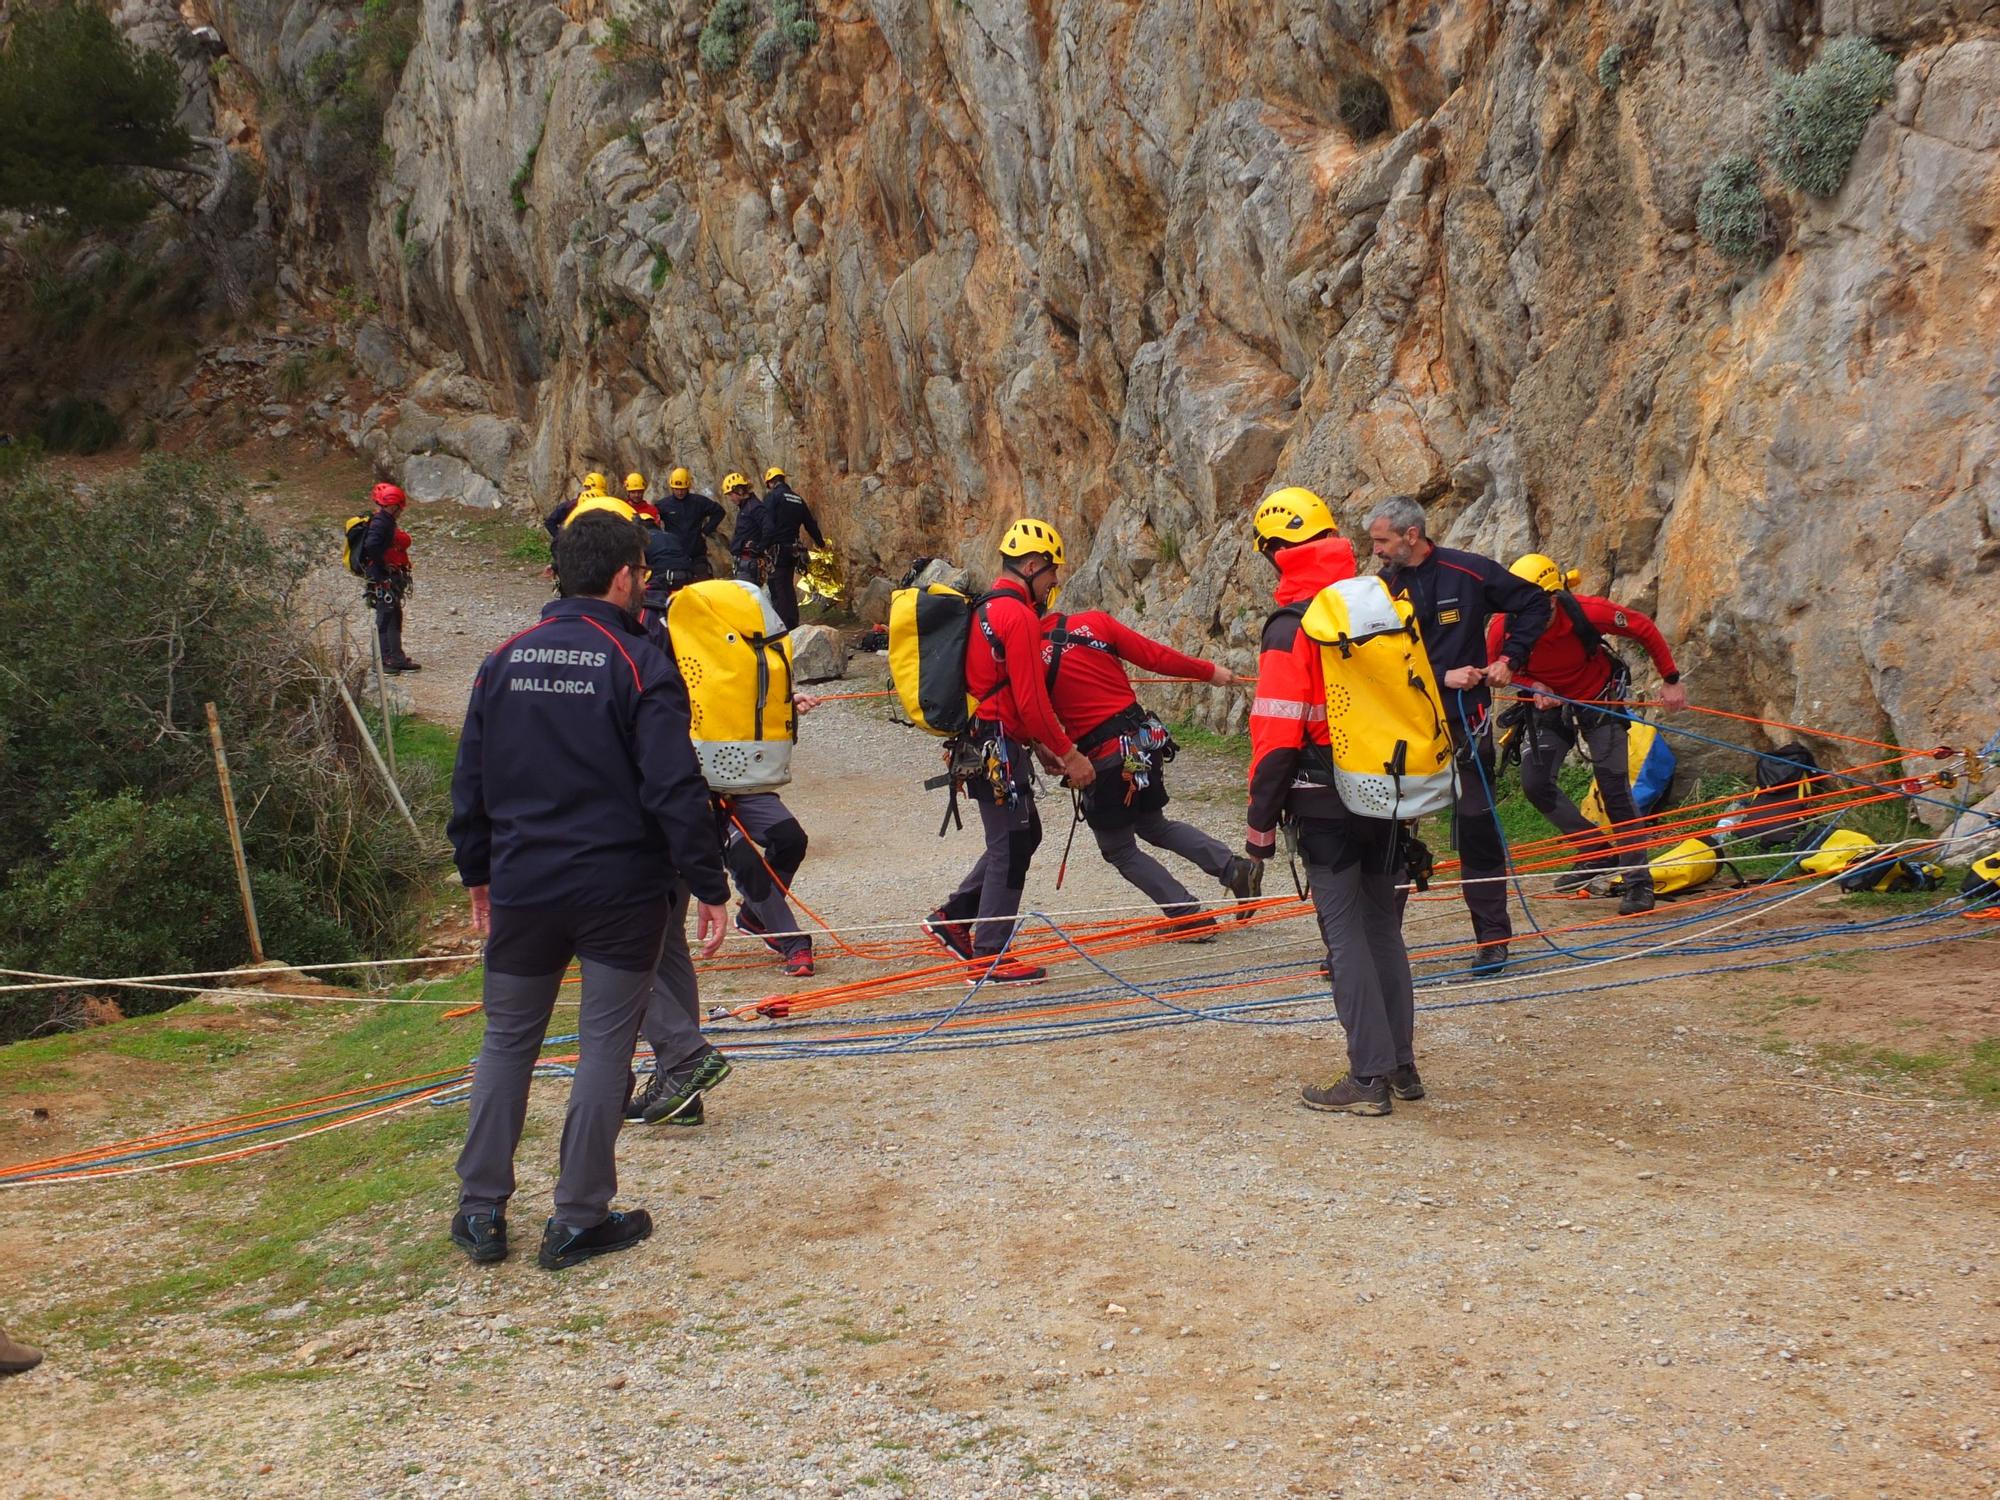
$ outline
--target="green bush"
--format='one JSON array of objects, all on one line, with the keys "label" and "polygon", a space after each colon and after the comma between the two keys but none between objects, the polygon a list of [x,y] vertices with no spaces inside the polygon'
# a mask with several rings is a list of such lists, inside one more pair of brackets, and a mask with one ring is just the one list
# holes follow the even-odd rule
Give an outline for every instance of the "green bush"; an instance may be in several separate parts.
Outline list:
[{"label": "green bush", "polygon": [[698,39],[698,53],[703,67],[714,73],[727,73],[735,67],[741,55],[741,38],[752,18],[750,0],[714,0]]},{"label": "green bush", "polygon": [[1601,88],[1607,92],[1615,92],[1623,83],[1623,65],[1627,51],[1620,43],[1612,43],[1601,52],[1596,67],[1596,77]]},{"label": "green bush", "polygon": [[1697,232],[1719,252],[1731,259],[1761,263],[1768,258],[1775,242],[1769,215],[1759,184],[1759,167],[1752,158],[1733,155],[1714,162],[1702,181],[1697,206]]},{"label": "green bush", "polygon": [[806,0],[777,0],[774,9],[776,29],[796,52],[804,54],[818,41],[820,33],[818,23],[811,15]]},{"label": "green bush", "polygon": [[[110,798],[88,798],[49,832],[51,862],[17,868],[7,882],[0,922],[0,951],[35,956],[31,966],[47,973],[115,976],[196,971],[232,967],[248,957],[247,937],[225,824],[218,807],[185,795],[151,802],[128,790]],[[342,962],[359,956],[354,937],[321,909],[300,881],[278,871],[258,870],[251,881],[265,951],[295,963]],[[186,997],[172,992],[120,991],[120,1008],[133,1015],[165,1008]],[[9,1038],[8,1019],[26,1020],[38,1008],[30,1001],[0,1015],[0,1038]]]},{"label": "green bush", "polygon": [[38,422],[37,437],[44,448],[50,451],[95,454],[113,446],[119,441],[121,429],[117,418],[99,401],[65,396],[58,400]]},{"label": "green bush", "polygon": [[1844,36],[1829,42],[1803,73],[1781,77],[1774,92],[1766,134],[1766,147],[1778,177],[1790,186],[1818,197],[1832,197],[1844,181],[1854,154],[1876,109],[1893,95],[1895,59],[1864,37]]},{"label": "green bush", "polygon": [[[227,848],[200,819],[220,810],[203,704],[217,703],[255,886],[273,903],[268,950],[296,962],[302,952],[396,952],[414,926],[417,902],[442,869],[443,785],[433,765],[402,766],[402,787],[427,835],[414,834],[393,809],[330,682],[333,669],[300,619],[294,595],[307,570],[339,546],[332,528],[276,539],[242,510],[236,476],[198,464],[154,456],[96,490],[79,492],[37,470],[0,487],[0,638],[8,643],[7,670],[0,673],[0,871],[12,872],[4,904],[35,913],[28,921],[0,917],[8,966],[76,973],[124,972],[103,949],[83,961],[87,913],[56,908],[89,903],[90,884],[117,877],[152,883],[117,916],[137,928],[156,909],[188,924],[183,953],[228,941],[227,963],[244,955],[240,918],[196,921],[193,895],[212,878],[189,854],[156,859],[148,850],[214,846],[234,901]],[[126,808],[120,797],[175,813],[155,824]],[[121,872],[111,847],[121,836],[134,845]],[[329,923],[351,935],[342,946]]]},{"label": "green bush", "polygon": [[1342,122],[1357,141],[1368,141],[1389,128],[1391,118],[1390,101],[1386,90],[1380,82],[1366,75],[1358,75],[1342,81],[1338,91],[1338,113]]},{"label": "green bush", "polygon": [[759,33],[752,46],[746,64],[748,71],[760,82],[767,84],[775,80],[791,50],[790,44],[776,26],[770,26]]}]

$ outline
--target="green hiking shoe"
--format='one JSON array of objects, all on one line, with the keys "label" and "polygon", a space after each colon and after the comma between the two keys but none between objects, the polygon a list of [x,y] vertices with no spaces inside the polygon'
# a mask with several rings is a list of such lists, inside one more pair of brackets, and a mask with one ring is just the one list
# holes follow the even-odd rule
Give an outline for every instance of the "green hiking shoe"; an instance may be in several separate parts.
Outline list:
[{"label": "green hiking shoe", "polygon": [[1387,1078],[1359,1079],[1350,1073],[1344,1073],[1330,1083],[1322,1085],[1309,1085],[1302,1090],[1301,1099],[1307,1107],[1324,1112],[1337,1112],[1365,1116],[1386,1116],[1393,1110]]},{"label": "green hiking shoe", "polygon": [[712,1046],[671,1073],[657,1079],[658,1091],[641,1112],[640,1119],[648,1125],[676,1119],[696,1108],[703,1093],[724,1081],[732,1071],[732,1066],[721,1052]]}]

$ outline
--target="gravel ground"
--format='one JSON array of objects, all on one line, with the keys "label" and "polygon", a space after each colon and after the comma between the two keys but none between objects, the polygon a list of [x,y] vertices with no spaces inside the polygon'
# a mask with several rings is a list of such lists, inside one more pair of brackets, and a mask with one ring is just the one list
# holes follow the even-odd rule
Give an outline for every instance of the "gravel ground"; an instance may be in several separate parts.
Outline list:
[{"label": "gravel ground", "polygon": [[[0,1387],[11,1494],[32,1495],[1092,1496],[1717,1496],[2000,1495],[2000,1204],[1992,1113],[1849,1081],[1758,1048],[1776,987],[1825,997],[1784,1021],[1800,1037],[1901,1018],[1917,1051],[1950,994],[1954,1028],[1994,1035],[1989,940],[1784,974],[1677,979],[1596,994],[1423,1014],[1418,1046],[1432,1097],[1379,1121],[1320,1116],[1296,1107],[1297,1084],[1339,1066],[1333,1025],[1184,1027],[1018,1049],[740,1065],[699,1131],[633,1131],[621,1151],[622,1201],[651,1209],[660,1231],[642,1250],[550,1277],[524,1255],[484,1271],[458,1262],[443,1238],[451,1163],[440,1158],[435,1198],[360,1232],[435,1237],[436,1273],[410,1277],[400,1309],[364,1312],[333,1289],[247,1320],[161,1313],[104,1350],[62,1345],[44,1369]],[[929,742],[861,699],[808,718],[791,799],[814,841],[800,887],[835,925],[914,917],[930,907],[976,852],[972,833],[937,838]],[[176,1193],[250,1191],[283,1157],[176,1181],[0,1199],[0,1308],[31,1332],[72,1282],[205,1253],[173,1233]],[[410,649],[445,669],[401,682],[445,719],[480,650],[534,610],[540,584],[468,558],[427,573]],[[1302,922],[1121,960],[1132,974],[1184,974],[1309,953]],[[1061,893],[1052,884],[1067,816],[1053,805],[1029,904],[1077,909],[1129,900],[1081,834]],[[1234,766],[1194,751],[1172,768],[1177,809],[1233,843],[1239,815]],[[562,1091],[540,1086],[532,1107],[514,1232],[530,1246],[547,1198]],[[1458,938],[1463,914],[1448,900],[1412,908],[1416,938]],[[804,989],[756,966],[730,972],[717,999]],[[865,961],[833,954],[813,985],[873,972]]]}]

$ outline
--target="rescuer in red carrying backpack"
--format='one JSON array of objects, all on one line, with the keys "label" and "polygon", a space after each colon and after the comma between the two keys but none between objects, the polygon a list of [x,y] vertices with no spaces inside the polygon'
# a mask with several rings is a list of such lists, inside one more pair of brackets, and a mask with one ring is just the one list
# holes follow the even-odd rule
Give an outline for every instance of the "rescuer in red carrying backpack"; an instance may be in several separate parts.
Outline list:
[{"label": "rescuer in red carrying backpack", "polygon": [[[1653,910],[1656,896],[1643,840],[1632,836],[1639,812],[1632,795],[1628,772],[1628,719],[1619,711],[1607,712],[1591,705],[1628,696],[1630,667],[1605,646],[1606,634],[1640,641],[1665,682],[1660,701],[1669,710],[1685,709],[1688,699],[1675,661],[1662,633],[1647,615],[1602,597],[1572,594],[1568,586],[1576,574],[1566,574],[1549,556],[1531,553],[1518,558],[1509,571],[1545,591],[1556,605],[1550,624],[1537,639],[1515,682],[1534,695],[1521,737],[1521,786],[1530,803],[1566,835],[1583,842],[1577,867],[1556,877],[1552,887],[1559,893],[1582,889],[1610,863],[1620,868],[1621,916]],[[1627,843],[1606,837],[1559,787],[1556,772],[1579,740],[1586,748],[1605,813],[1616,830],[1625,830]],[[1488,652],[1497,659],[1507,627],[1506,617],[1498,614],[1488,624]]]},{"label": "rescuer in red carrying backpack", "polygon": [[363,535],[359,553],[365,584],[365,597],[375,616],[383,669],[390,674],[420,670],[420,665],[407,655],[402,644],[403,600],[411,590],[410,535],[400,528],[400,519],[408,500],[402,488],[387,482],[375,484],[371,498],[376,508]]}]

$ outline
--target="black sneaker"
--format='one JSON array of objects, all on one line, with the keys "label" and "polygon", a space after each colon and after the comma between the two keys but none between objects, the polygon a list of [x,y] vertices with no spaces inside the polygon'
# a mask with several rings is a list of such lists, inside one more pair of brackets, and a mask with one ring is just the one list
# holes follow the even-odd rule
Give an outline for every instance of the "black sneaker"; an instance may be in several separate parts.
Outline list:
[{"label": "black sneaker", "polygon": [[1655,909],[1656,898],[1654,888],[1650,885],[1630,885],[1622,896],[1619,907],[1619,915],[1624,916],[1647,913]]},{"label": "black sneaker", "polygon": [[643,1087],[632,1087],[623,1116],[628,1121],[638,1121],[642,1119],[646,1108],[656,1101],[664,1085],[665,1071],[659,1067],[657,1063]]},{"label": "black sneaker", "polygon": [[1219,938],[1219,928],[1215,918],[1197,908],[1182,912],[1170,912],[1158,930],[1161,937],[1176,942],[1198,944],[1214,943]]},{"label": "black sneaker", "polygon": [[1504,943],[1479,945],[1476,960],[1470,968],[1470,974],[1479,977],[1494,977],[1504,972],[1508,961],[1508,945]]},{"label": "black sneaker", "polygon": [[677,1127],[700,1127],[704,1122],[704,1109],[702,1097],[697,1094],[691,1104],[680,1112],[656,1123]]},{"label": "black sneaker", "polygon": [[1579,867],[1557,874],[1551,884],[1552,893],[1558,895],[1572,895],[1586,891],[1601,872],[1594,868]]},{"label": "black sneaker", "polygon": [[1307,1107],[1324,1112],[1340,1112],[1364,1116],[1385,1116],[1392,1112],[1389,1084],[1385,1078],[1359,1079],[1350,1073],[1345,1073],[1328,1084],[1308,1086],[1302,1090],[1301,1099]]},{"label": "black sneaker", "polygon": [[[1261,898],[1264,871],[1263,861],[1242,856],[1234,856],[1221,879],[1224,887],[1240,902],[1249,902]],[[1247,919],[1249,912],[1239,912],[1238,921]]]},{"label": "black sneaker", "polygon": [[451,1222],[450,1237],[474,1263],[489,1264],[504,1260],[508,1254],[507,1234],[504,1215],[480,1213],[458,1213]]},{"label": "black sneaker", "polygon": [[562,1224],[553,1218],[547,1221],[538,1257],[538,1264],[545,1270],[560,1270],[594,1257],[630,1248],[652,1235],[653,1224],[647,1210],[638,1209],[626,1211],[612,1211],[601,1224],[578,1230]]},{"label": "black sneaker", "polygon": [[639,1116],[646,1124],[657,1124],[683,1114],[698,1101],[702,1092],[718,1085],[728,1077],[732,1068],[724,1054],[710,1046],[706,1051],[666,1076],[660,1090]]},{"label": "black sneaker", "polygon": [[769,936],[768,930],[763,923],[752,914],[746,906],[741,906],[734,917],[734,924],[740,932],[759,939],[774,953],[784,956],[784,949]]},{"label": "black sneaker", "polygon": [[1414,1064],[1405,1064],[1397,1067],[1388,1077],[1388,1088],[1395,1099],[1407,1101],[1424,1099],[1426,1091],[1418,1071]]}]

